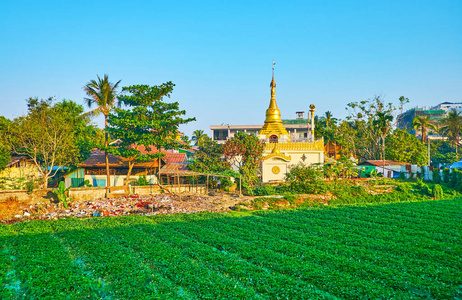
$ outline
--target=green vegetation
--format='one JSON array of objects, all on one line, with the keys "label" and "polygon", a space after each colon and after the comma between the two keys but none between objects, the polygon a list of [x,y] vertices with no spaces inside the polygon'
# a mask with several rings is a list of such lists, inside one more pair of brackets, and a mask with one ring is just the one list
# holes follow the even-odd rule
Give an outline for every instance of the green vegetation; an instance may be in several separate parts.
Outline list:
[{"label": "green vegetation", "polygon": [[[179,102],[174,102],[170,103],[164,102],[164,97],[169,97],[173,90],[174,84],[170,81],[158,86],[138,85],[129,86],[122,89],[124,93],[119,98],[120,103],[124,104],[124,108],[115,108],[113,113],[109,113],[108,118],[108,132],[115,139],[119,141],[110,148],[110,152],[122,157],[127,158],[129,167],[126,180],[130,183],[130,177],[132,169],[136,162],[143,162],[147,160],[164,156],[159,149],[178,149],[180,144],[177,138],[179,125],[188,123],[195,120],[194,118],[182,119],[187,112],[179,109]],[[140,149],[141,145],[145,149]]]},{"label": "green vegetation", "polygon": [[450,200],[398,203],[394,204],[251,212],[231,214],[181,214],[168,216],[77,219],[65,219],[48,222],[39,221],[0,226],[0,299],[40,298],[67,299],[97,298],[102,299],[143,299],[147,297],[159,299],[409,299],[453,299],[460,292],[462,265],[460,256],[462,252],[460,215],[462,200]]},{"label": "green vegetation", "polygon": [[53,193],[56,194],[60,203],[61,204],[66,208],[67,208],[69,203],[71,200],[70,196],[69,198],[68,196],[68,192],[70,189],[70,187],[66,188],[65,186],[65,182],[64,181],[60,181],[57,189],[52,190]]}]

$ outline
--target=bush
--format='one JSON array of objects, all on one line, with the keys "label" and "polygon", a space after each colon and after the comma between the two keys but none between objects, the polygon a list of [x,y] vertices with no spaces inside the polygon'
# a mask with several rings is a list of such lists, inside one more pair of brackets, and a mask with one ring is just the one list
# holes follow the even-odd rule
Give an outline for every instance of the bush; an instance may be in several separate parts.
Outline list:
[{"label": "bush", "polygon": [[138,186],[144,186],[152,184],[148,181],[147,180],[145,176],[144,175],[140,176],[135,182],[135,185]]},{"label": "bush", "polygon": [[433,183],[439,184],[440,182],[441,184],[441,180],[440,173],[439,169],[435,169],[437,168],[433,169],[432,174]]},{"label": "bush", "polygon": [[286,178],[290,192],[295,193],[301,193],[316,194],[323,193],[327,191],[327,187],[323,180],[323,171],[321,166],[315,164],[309,165],[301,163],[290,167],[290,171],[286,174]]},{"label": "bush", "polygon": [[264,186],[257,187],[253,190],[253,194],[257,196],[260,196],[273,195],[277,194],[275,187],[270,185],[262,185]]},{"label": "bush", "polygon": [[428,185],[423,182],[420,178],[417,178],[417,182],[414,185],[414,189],[421,194],[427,196],[432,196],[432,191],[428,186]]},{"label": "bush", "polygon": [[435,200],[439,200],[444,198],[444,195],[442,187],[438,184],[436,184],[433,188],[433,195],[435,199]]},{"label": "bush", "polygon": [[34,179],[30,179],[25,182],[25,188],[28,194],[32,194],[32,193],[37,187],[36,183]]}]

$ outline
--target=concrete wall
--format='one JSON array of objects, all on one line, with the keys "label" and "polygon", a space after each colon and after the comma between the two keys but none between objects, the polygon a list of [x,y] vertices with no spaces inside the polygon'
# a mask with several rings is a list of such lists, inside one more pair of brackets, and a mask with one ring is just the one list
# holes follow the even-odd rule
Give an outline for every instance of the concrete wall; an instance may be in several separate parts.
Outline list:
[{"label": "concrete wall", "polygon": [[4,190],[0,191],[0,202],[2,202],[14,200],[33,204],[38,203],[48,203],[54,200],[56,196],[51,192],[51,189],[44,190],[39,190],[32,192],[34,193],[29,194],[24,190]]}]

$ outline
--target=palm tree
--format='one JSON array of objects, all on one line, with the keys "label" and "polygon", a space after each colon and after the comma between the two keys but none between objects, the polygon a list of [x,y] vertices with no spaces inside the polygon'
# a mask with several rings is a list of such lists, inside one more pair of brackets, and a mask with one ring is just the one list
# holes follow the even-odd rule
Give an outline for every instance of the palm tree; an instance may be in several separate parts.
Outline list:
[{"label": "palm tree", "polygon": [[117,99],[117,94],[116,89],[121,81],[121,80],[114,84],[110,83],[108,79],[108,75],[105,74],[101,79],[98,75],[96,80],[92,80],[88,82],[84,89],[86,93],[89,97],[84,99],[89,108],[94,104],[98,106],[97,108],[87,113],[87,114],[92,115],[96,115],[103,114],[105,119],[105,155],[106,165],[107,181],[106,186],[109,187],[110,185],[110,178],[108,156],[107,147],[108,149],[108,133],[107,129],[108,121],[108,116],[114,105]]},{"label": "palm tree", "polygon": [[458,145],[460,145],[462,136],[462,116],[460,116],[460,114],[453,110],[448,115],[442,122],[442,126],[440,130],[443,135],[447,136],[451,143],[455,145],[456,151],[456,157],[458,161]]},{"label": "palm tree", "polygon": [[192,136],[191,140],[194,141],[196,146],[198,145],[200,141],[204,139],[207,135],[205,134],[203,130],[195,130],[192,135]]},{"label": "palm tree", "polygon": [[385,172],[384,168],[385,166],[385,138],[391,126],[391,122],[393,121],[393,116],[385,112],[377,112],[376,117],[373,121],[373,125],[379,130],[380,130],[382,139],[382,151],[383,169],[384,174]]},{"label": "palm tree", "polygon": [[325,124],[327,129],[329,129],[330,125],[335,125],[337,121],[337,119],[335,118],[333,118],[331,111],[326,111],[325,114],[325,116],[321,117]]},{"label": "palm tree", "polygon": [[415,116],[413,120],[412,124],[417,134],[417,130],[421,129],[420,130],[422,137],[422,143],[425,143],[427,138],[427,129],[432,129],[436,131],[438,130],[436,126],[430,122],[430,120],[428,116]]}]

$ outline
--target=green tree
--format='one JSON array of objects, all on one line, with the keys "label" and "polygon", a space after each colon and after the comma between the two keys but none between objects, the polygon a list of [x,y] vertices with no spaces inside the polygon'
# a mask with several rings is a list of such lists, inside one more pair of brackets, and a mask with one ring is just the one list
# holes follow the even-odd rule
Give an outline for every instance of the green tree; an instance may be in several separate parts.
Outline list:
[{"label": "green tree", "polygon": [[[169,97],[173,90],[174,84],[170,81],[159,86],[139,85],[135,85],[122,88],[123,94],[118,99],[128,108],[115,108],[113,113],[109,113],[108,124],[108,132],[116,139],[121,140],[111,152],[128,159],[129,165],[127,180],[129,182],[131,171],[136,161],[145,161],[154,158],[159,158],[164,155],[159,149],[178,149],[181,145],[177,137],[179,125],[188,123],[195,120],[195,118],[183,118],[187,111],[180,110],[178,102],[167,103],[163,101],[164,96]],[[158,153],[150,153],[152,145],[157,148]],[[139,146],[144,146],[148,153],[140,151]]]},{"label": "green tree", "polygon": [[204,132],[203,130],[195,130],[192,135],[192,139],[190,140],[194,141],[194,145],[196,145],[197,146],[202,139],[206,136],[207,136]]},{"label": "green tree", "polygon": [[0,116],[0,171],[4,169],[10,161],[11,159],[11,146],[9,142],[8,141],[8,131],[11,126],[12,122],[12,121],[2,116]]},{"label": "green tree", "polygon": [[88,97],[84,99],[89,108],[94,104],[98,107],[86,114],[93,115],[103,114],[105,119],[105,143],[104,147],[106,164],[107,181],[106,184],[108,188],[110,185],[110,177],[108,155],[108,140],[109,140],[107,128],[108,122],[108,116],[111,111],[116,103],[117,99],[117,88],[120,82],[120,80],[114,84],[109,82],[108,75],[105,74],[101,79],[98,75],[96,80],[92,80],[85,85],[84,89]]},{"label": "green tree", "polygon": [[443,140],[435,140],[430,145],[430,153],[431,157],[432,165],[439,167],[441,165],[448,165],[458,161],[456,154],[455,148],[452,142]]},{"label": "green tree", "polygon": [[456,157],[458,161],[458,147],[461,143],[462,131],[462,116],[455,111],[451,111],[448,115],[442,122],[442,126],[440,129],[441,133],[447,137],[451,143],[455,146]]},{"label": "green tree", "polygon": [[[385,103],[381,97],[376,97],[371,100],[366,100],[347,104],[347,108],[351,114],[346,119],[351,123],[347,126],[354,130],[346,131],[354,136],[342,139],[349,140],[349,146],[354,145],[355,153],[358,158],[366,160],[376,159],[380,159],[384,160],[385,146],[384,141],[389,129],[395,125],[392,123],[395,114],[402,111],[404,104],[409,103],[408,99],[403,96],[399,98],[397,105],[390,103]],[[338,136],[344,133],[339,131]],[[346,145],[341,145],[346,147]]]},{"label": "green tree", "polygon": [[324,115],[320,118],[320,122],[324,123],[326,128],[329,129],[337,123],[338,119],[334,118],[333,117],[332,113],[330,111],[326,111]]},{"label": "green tree", "polygon": [[104,132],[91,123],[90,115],[86,114],[83,114],[84,110],[83,106],[76,103],[70,100],[64,100],[54,105],[54,109],[60,114],[66,122],[72,125],[74,136],[74,142],[78,148],[78,154],[76,162],[80,162],[88,158],[91,154],[90,150],[104,143]]},{"label": "green tree", "polygon": [[422,136],[422,143],[426,142],[427,135],[427,131],[428,129],[432,129],[436,132],[438,130],[436,126],[430,122],[430,120],[428,116],[415,116],[412,123],[413,127],[416,131],[416,135],[418,130],[419,130]]},{"label": "green tree", "polygon": [[376,117],[372,122],[376,129],[380,131],[382,140],[382,152],[383,168],[385,165],[385,138],[390,128],[393,117],[392,115],[386,112],[378,112],[376,113]]},{"label": "green tree", "polygon": [[204,173],[221,173],[227,170],[230,170],[230,166],[228,162],[224,160],[223,153],[223,147],[205,134],[202,139],[199,140],[198,145],[199,149],[194,156],[194,161],[189,166],[192,171]]},{"label": "green tree", "polygon": [[75,143],[74,123],[66,117],[58,105],[52,105],[52,98],[40,101],[32,98],[28,100],[29,108],[29,113],[25,116],[17,118],[14,121],[9,132],[10,136],[10,142],[15,153],[29,157],[35,164],[40,175],[43,181],[43,188],[47,187],[49,177],[53,177],[59,170],[54,166],[67,166],[76,162],[78,155],[78,149]]},{"label": "green tree", "polygon": [[191,141],[191,139],[186,135],[182,135],[181,138],[182,141],[187,144],[190,145]]},{"label": "green tree", "polygon": [[238,170],[243,175],[244,179],[250,187],[256,186],[259,180],[258,181],[257,171],[262,160],[264,148],[264,143],[255,136],[241,132],[237,132],[233,138],[227,140],[223,147],[223,154],[227,161]]},{"label": "green tree", "polygon": [[404,130],[399,129],[395,129],[392,133],[388,134],[385,141],[387,146],[386,147],[386,155],[389,159],[400,162],[408,163],[410,164],[425,165],[428,159],[427,154],[427,150],[424,144],[417,140],[415,136],[411,134]]}]

